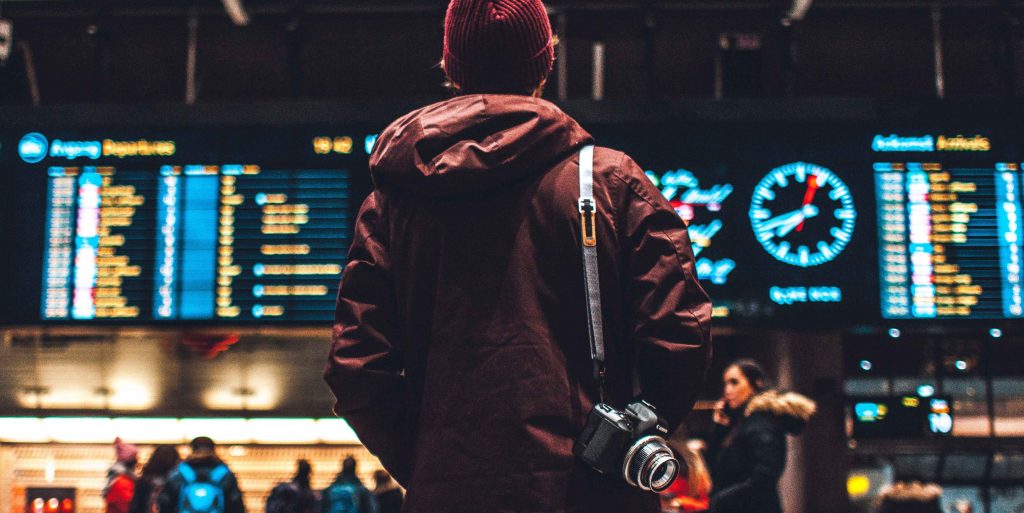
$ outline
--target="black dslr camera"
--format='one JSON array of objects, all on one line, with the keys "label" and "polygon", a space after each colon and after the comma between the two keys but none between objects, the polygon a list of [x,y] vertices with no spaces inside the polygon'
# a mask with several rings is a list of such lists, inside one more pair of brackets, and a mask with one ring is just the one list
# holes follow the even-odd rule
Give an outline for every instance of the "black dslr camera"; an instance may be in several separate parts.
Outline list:
[{"label": "black dslr camera", "polygon": [[596,404],[589,415],[587,423],[581,435],[574,441],[573,454],[601,473],[612,474],[619,472],[628,483],[641,489],[658,493],[668,488],[675,479],[679,469],[679,463],[663,437],[668,434],[653,406],[645,401],[638,401],[628,405],[623,413],[604,403]]}]

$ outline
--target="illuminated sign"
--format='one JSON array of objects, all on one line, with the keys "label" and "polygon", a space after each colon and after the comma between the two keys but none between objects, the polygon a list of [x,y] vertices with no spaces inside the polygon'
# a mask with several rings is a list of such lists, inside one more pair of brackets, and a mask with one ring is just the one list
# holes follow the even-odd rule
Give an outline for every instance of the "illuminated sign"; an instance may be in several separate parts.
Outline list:
[{"label": "illuminated sign", "polygon": [[935,151],[935,142],[933,137],[929,135],[914,137],[902,137],[894,134],[889,136],[877,135],[875,136],[872,143],[872,149],[876,152],[931,152]]},{"label": "illuminated sign", "polygon": [[28,133],[23,136],[20,141],[18,147],[19,156],[27,163],[38,163],[46,157],[49,148],[47,139],[42,134],[36,133]]},{"label": "illuminated sign", "polygon": [[838,303],[842,301],[842,293],[840,288],[836,287],[771,287],[769,294],[770,299],[775,303],[781,305],[790,305],[798,303]]},{"label": "illuminated sign", "polygon": [[932,152],[939,151],[962,152],[986,152],[991,150],[991,142],[989,138],[979,135],[968,137],[962,135],[950,136],[940,135],[936,137],[931,135],[909,137],[892,134],[887,136],[877,134],[872,141],[872,149],[876,152]]}]

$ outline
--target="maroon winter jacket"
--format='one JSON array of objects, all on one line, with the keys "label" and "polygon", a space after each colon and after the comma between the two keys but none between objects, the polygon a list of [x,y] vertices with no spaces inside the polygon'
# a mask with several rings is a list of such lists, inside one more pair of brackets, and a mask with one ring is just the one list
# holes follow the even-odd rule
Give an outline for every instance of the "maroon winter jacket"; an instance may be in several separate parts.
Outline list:
[{"label": "maroon winter jacket", "polygon": [[[618,476],[603,476],[574,459],[571,448],[599,394],[590,360],[578,209],[578,151],[593,140],[574,120],[545,100],[513,95],[468,95],[425,107],[399,119],[382,133],[369,163],[376,188],[362,204],[339,292],[332,349],[325,377],[337,398],[336,413],[346,419],[364,443],[408,491],[406,512],[658,512],[658,496],[629,486]],[[619,151],[595,149],[595,196],[598,207],[597,238],[608,371],[608,402],[621,410],[632,398],[632,368],[637,367],[643,394],[676,427],[691,409],[710,358],[710,302],[695,276],[694,260],[684,223],[634,162]]]}]

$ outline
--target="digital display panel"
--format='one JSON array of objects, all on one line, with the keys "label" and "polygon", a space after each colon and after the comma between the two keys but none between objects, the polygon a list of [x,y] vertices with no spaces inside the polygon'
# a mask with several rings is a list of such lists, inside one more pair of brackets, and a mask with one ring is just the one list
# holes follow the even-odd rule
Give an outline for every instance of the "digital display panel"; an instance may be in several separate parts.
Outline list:
[{"label": "digital display panel", "polygon": [[892,134],[874,138],[873,149],[882,157],[893,157],[873,164],[878,214],[879,275],[882,316],[890,319],[993,318],[1019,318],[1024,316],[1024,293],[1022,289],[1022,225],[1020,193],[1022,185],[1019,163],[995,161],[989,154],[994,142],[983,134],[971,137],[926,134],[911,137]]},{"label": "digital display panel", "polygon": [[864,256],[874,253],[869,154],[854,151],[857,140],[870,140],[863,130],[847,127],[825,129],[815,124],[791,123],[783,133],[762,122],[738,125],[712,126],[689,134],[671,126],[595,131],[598,141],[626,151],[646,172],[647,176],[687,225],[695,257],[698,276],[714,303],[713,313],[717,323],[772,323],[784,326],[845,325],[868,322],[872,316],[874,288],[874,264],[866,266]]},{"label": "digital display panel", "polygon": [[[939,111],[915,121],[817,117],[782,108],[767,118],[735,114],[690,123],[604,117],[597,122],[575,114],[599,145],[622,151],[636,162],[688,227],[699,278],[712,298],[717,325],[750,324],[790,327],[842,327],[908,319],[999,319],[1024,317],[1024,292],[1021,288],[1024,229],[1019,192],[1023,187],[1024,140],[1020,129],[966,116],[953,122]],[[345,125],[267,118],[260,123],[192,126],[188,120],[162,128],[141,128],[122,120],[116,129],[26,125],[0,133],[0,167],[6,180],[4,239],[17,242],[17,250],[5,254],[15,285],[7,290],[2,322],[118,322],[329,322],[358,207],[371,188],[367,165],[376,136],[391,117]]]},{"label": "digital display panel", "polygon": [[853,436],[858,439],[875,438],[918,438],[930,436],[949,436],[952,432],[954,419],[949,398],[940,397],[928,397],[906,396],[902,397],[871,399],[859,399],[851,402],[850,406],[853,423]]},{"label": "digital display panel", "polygon": [[[17,139],[17,184],[36,201],[26,201],[24,231],[40,233],[37,316],[42,321],[105,321],[142,323],[158,321],[276,321],[319,322],[332,320],[337,286],[351,240],[355,213],[369,189],[365,162],[374,137],[362,132],[334,136],[322,132],[248,129],[106,134],[98,133],[28,132]],[[21,280],[28,286],[33,273],[24,273]]]}]

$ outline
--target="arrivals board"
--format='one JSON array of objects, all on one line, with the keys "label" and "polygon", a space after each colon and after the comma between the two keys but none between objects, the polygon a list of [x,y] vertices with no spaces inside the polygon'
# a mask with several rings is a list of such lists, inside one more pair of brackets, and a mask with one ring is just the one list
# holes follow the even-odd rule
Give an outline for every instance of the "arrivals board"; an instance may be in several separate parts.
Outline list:
[{"label": "arrivals board", "polygon": [[911,136],[889,135],[875,137],[873,149],[887,160],[873,163],[878,214],[879,283],[882,316],[892,319],[967,319],[1020,318],[1024,313],[1024,294],[1022,290],[1022,226],[1020,193],[1022,186],[1019,162],[994,160],[989,155],[996,143],[987,135],[962,136],[925,133]]}]

